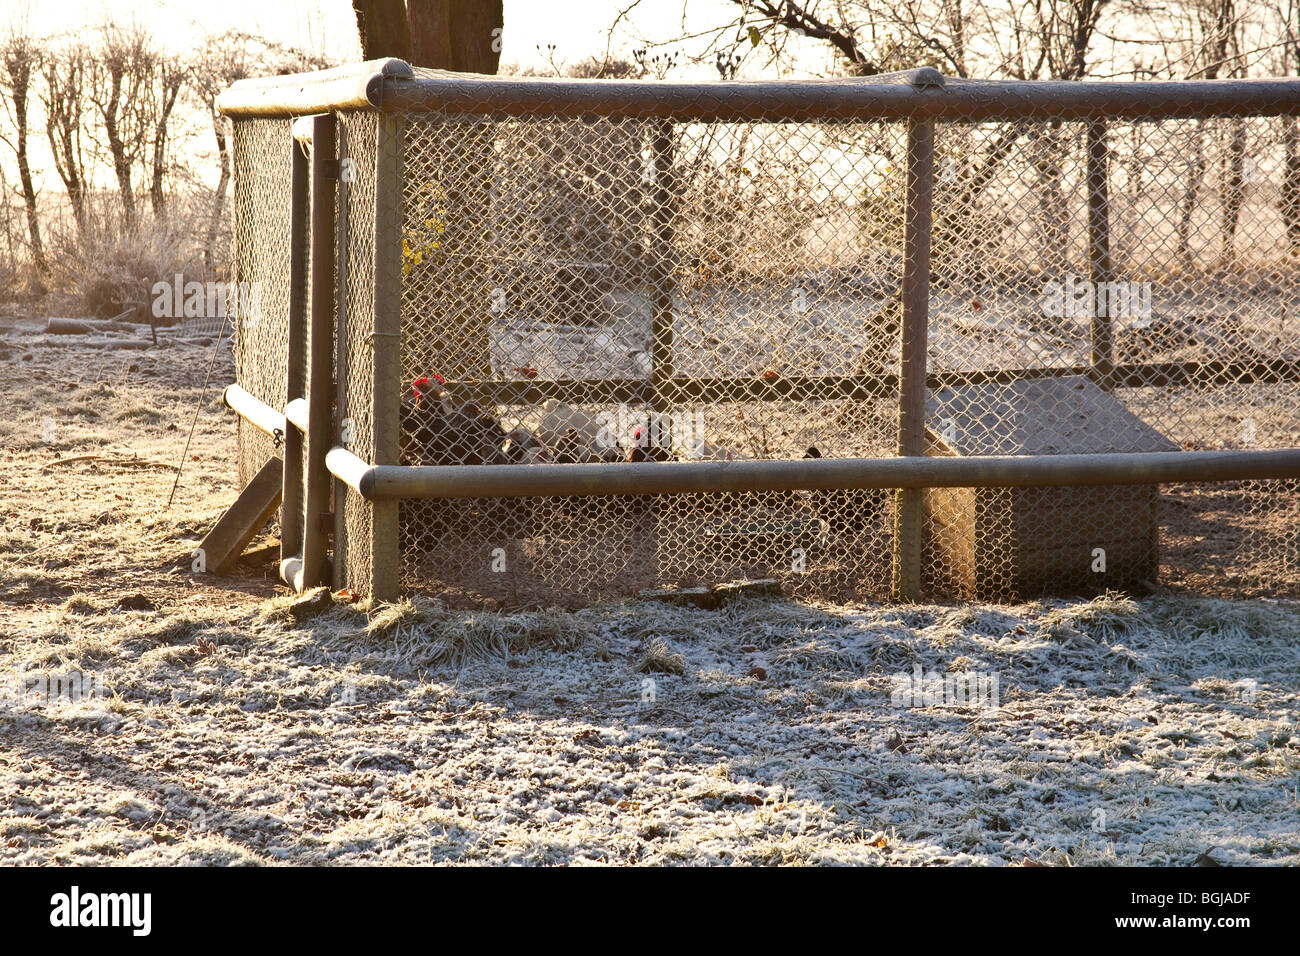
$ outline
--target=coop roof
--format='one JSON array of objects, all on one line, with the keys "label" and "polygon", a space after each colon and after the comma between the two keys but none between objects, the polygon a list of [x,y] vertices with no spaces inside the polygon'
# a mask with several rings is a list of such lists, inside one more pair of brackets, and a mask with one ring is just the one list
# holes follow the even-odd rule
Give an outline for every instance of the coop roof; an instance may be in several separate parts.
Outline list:
[{"label": "coop roof", "polygon": [[1038,454],[1086,454],[1116,452],[1153,452],[1178,450],[1175,444],[1086,377],[1072,376],[937,388],[931,392],[927,407],[927,422],[933,439],[954,453],[967,456]]}]

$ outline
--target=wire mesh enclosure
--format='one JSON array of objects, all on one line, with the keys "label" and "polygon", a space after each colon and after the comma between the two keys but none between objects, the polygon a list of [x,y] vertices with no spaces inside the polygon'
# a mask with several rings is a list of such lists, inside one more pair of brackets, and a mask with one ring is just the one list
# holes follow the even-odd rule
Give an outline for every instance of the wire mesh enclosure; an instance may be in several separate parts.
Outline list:
[{"label": "wire mesh enclosure", "polygon": [[774,576],[793,594],[836,600],[886,597],[1012,600],[1056,593],[1180,586],[1209,592],[1300,594],[1300,137],[1300,80],[1132,83],[1015,83],[947,80],[930,69],[854,81],[691,84],[466,77],[384,61],[327,73],[236,84],[220,102],[235,121],[237,278],[263,284],[260,313],[237,324],[237,383],[226,395],[241,415],[240,476],[246,482],[271,454],[285,454],[284,576],[298,586],[320,578],[380,597],[426,588],[467,603],[584,603],[652,588]]}]

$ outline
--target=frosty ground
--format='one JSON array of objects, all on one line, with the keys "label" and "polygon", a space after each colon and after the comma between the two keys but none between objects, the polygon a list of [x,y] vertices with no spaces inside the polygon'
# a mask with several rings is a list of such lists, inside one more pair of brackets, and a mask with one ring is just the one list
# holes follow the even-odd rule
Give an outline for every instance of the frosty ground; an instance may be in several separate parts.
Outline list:
[{"label": "frosty ground", "polygon": [[[191,574],[188,551],[235,494],[233,424],[209,393],[174,505],[165,507],[211,350],[195,345],[124,352],[42,340],[35,323],[8,322],[2,337],[0,551],[0,859],[7,863],[465,863],[1300,864],[1300,603],[1262,599],[1234,603],[1184,594],[995,606],[827,606],[748,598],[713,611],[631,601],[569,611],[526,610],[475,614],[445,609],[432,599],[386,607],[336,603],[295,614],[270,565],[245,566],[229,579]],[[997,676],[998,706],[899,703],[896,682],[918,666],[925,672]],[[36,675],[94,674],[97,696],[60,704],[16,691]],[[229,359],[220,358],[213,381],[230,381]]]}]

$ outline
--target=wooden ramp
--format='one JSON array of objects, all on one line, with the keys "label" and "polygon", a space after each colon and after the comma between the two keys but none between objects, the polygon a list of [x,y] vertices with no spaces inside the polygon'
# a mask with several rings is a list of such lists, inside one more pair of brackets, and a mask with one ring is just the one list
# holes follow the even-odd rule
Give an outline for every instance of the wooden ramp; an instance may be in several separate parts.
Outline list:
[{"label": "wooden ramp", "polygon": [[281,502],[283,463],[279,457],[271,457],[261,469],[203,540],[199,547],[203,552],[207,571],[216,574],[227,573],[252,539],[270,520]]}]

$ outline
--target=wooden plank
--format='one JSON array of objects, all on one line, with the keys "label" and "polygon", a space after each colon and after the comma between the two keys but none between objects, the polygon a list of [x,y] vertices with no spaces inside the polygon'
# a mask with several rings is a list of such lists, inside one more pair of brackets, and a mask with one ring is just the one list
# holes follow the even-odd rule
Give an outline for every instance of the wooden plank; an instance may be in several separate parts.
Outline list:
[{"label": "wooden plank", "polygon": [[263,466],[205,537],[200,545],[208,571],[217,574],[226,573],[252,539],[270,520],[281,500],[283,473],[283,461],[278,457],[272,457]]},{"label": "wooden plank", "polygon": [[[335,279],[335,347],[333,356],[334,410],[332,421],[341,427],[353,414],[350,403],[350,366],[349,343],[354,333],[347,300],[347,290],[351,268],[349,234],[353,226],[351,222],[351,178],[340,175],[336,186]],[[347,518],[344,503],[347,488],[342,482],[334,481],[331,491],[333,530],[331,572],[332,587],[337,590],[347,587],[349,547]],[[341,168],[351,156],[352,147],[348,140],[348,125],[339,121],[336,125],[336,154]]]}]

